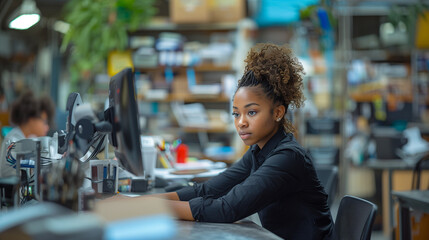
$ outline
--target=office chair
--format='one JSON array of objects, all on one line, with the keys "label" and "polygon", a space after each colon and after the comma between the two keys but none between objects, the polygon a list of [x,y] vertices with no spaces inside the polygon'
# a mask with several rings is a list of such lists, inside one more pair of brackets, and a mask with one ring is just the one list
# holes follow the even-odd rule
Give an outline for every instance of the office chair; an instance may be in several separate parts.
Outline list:
[{"label": "office chair", "polygon": [[0,178],[0,209],[4,207],[17,206],[18,206],[19,201],[17,192],[19,188],[19,184],[20,182],[19,177],[15,176],[11,176],[11,177]]},{"label": "office chair", "polygon": [[429,162],[429,152],[422,157],[418,160],[414,167],[413,171],[412,180],[412,184],[411,189],[414,190],[418,190],[420,189],[421,181],[421,172],[425,163]]},{"label": "office chair", "polygon": [[337,240],[370,240],[373,225],[377,209],[377,206],[371,202],[354,196],[346,195],[341,200],[335,222],[334,229],[334,239]]},{"label": "office chair", "polygon": [[319,179],[321,182],[325,190],[328,195],[328,206],[331,207],[333,202],[335,198],[337,186],[338,178],[338,167],[333,165],[315,165],[315,169]]}]

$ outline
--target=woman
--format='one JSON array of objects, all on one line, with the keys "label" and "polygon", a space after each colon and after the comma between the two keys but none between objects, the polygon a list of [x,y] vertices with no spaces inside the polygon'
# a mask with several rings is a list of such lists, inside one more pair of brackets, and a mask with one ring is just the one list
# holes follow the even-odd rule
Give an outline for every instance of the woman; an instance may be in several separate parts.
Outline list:
[{"label": "woman", "polygon": [[292,125],[285,117],[288,107],[300,107],[303,103],[302,83],[303,67],[293,55],[289,48],[272,44],[258,44],[251,49],[246,60],[245,74],[239,82],[233,101],[233,114],[235,127],[242,141],[250,147],[241,159],[225,171],[205,182],[173,192],[157,195],[168,199],[178,219],[210,222],[231,223],[258,212],[262,226],[283,238],[292,239],[332,239],[333,223],[327,201],[328,197],[321,184],[314,169],[311,158],[296,141],[292,133],[294,129]]}]

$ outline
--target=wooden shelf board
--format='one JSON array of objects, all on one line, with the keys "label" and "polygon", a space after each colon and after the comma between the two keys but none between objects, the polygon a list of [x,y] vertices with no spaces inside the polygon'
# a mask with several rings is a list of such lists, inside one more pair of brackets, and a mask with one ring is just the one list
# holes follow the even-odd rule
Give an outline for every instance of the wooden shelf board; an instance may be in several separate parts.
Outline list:
[{"label": "wooden shelf board", "polygon": [[185,32],[224,32],[233,31],[237,29],[237,23],[209,23],[187,24],[177,24],[169,22],[163,23],[151,23],[143,27],[132,33],[132,35],[136,35],[143,34],[147,32],[160,32],[164,31]]},{"label": "wooden shelf board", "polygon": [[[175,66],[171,67],[173,71],[185,71],[189,68],[193,68],[195,72],[212,72],[223,71],[225,72],[230,71],[234,71],[234,69],[229,65],[219,65],[221,66],[210,64],[201,64],[203,65],[199,65],[191,67],[179,66]],[[164,66],[158,66],[156,67],[150,67],[140,68],[136,67],[136,71],[137,70],[141,72],[161,72],[165,71],[166,67]]]},{"label": "wooden shelf board", "polygon": [[146,99],[142,96],[138,95],[138,99],[142,101],[157,102],[167,102],[181,101],[189,103],[196,102],[207,102],[222,103],[226,103],[231,101],[229,97],[223,94],[217,95],[203,95],[179,94],[181,95],[175,94],[169,94],[167,98],[165,99]]},{"label": "wooden shelf board", "polygon": [[382,94],[378,93],[371,94],[367,93],[362,94],[354,93],[355,94],[350,94],[350,98],[357,102],[371,102],[377,99],[381,98],[385,99],[392,97],[398,100],[399,101],[408,102],[412,102],[413,98],[413,96],[411,95],[397,95],[391,94],[387,95],[387,98]]}]

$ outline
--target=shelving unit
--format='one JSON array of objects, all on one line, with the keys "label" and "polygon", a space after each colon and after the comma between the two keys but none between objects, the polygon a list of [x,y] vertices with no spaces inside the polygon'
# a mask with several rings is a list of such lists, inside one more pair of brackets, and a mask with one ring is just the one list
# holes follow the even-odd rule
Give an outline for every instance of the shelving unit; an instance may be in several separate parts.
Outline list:
[{"label": "shelving unit", "polygon": [[[411,57],[411,74],[413,85],[413,93],[416,93],[413,99],[413,114],[415,118],[426,118],[427,105],[429,107],[429,49],[413,49]],[[429,119],[423,119],[427,121]]]},{"label": "shelving unit", "polygon": [[[421,121],[421,112],[422,108],[429,104],[429,99],[419,90],[418,78],[419,72],[417,68],[417,61],[420,50],[411,50],[406,44],[413,42],[411,37],[406,43],[391,45],[385,44],[381,41],[380,26],[395,4],[408,5],[416,4],[419,1],[391,1],[357,2],[339,1],[337,7],[337,11],[340,16],[339,23],[339,52],[340,59],[345,65],[342,74],[344,81],[344,99],[349,99],[349,106],[357,106],[356,109],[361,105],[371,106],[375,102],[386,104],[386,115],[390,114],[389,104],[396,105],[398,102],[404,109],[404,113],[395,112],[395,117],[400,117],[403,122],[407,118],[413,121]],[[386,77],[386,81],[376,87],[367,85],[370,87],[364,90],[365,86],[359,89],[355,87],[348,85],[346,81],[348,69],[354,59],[365,59],[370,61],[370,65],[385,63],[392,64],[401,64],[409,69],[407,76],[403,78],[404,85],[397,91],[390,86],[391,81],[390,77]],[[393,225],[395,224],[393,206],[391,205],[390,196],[383,190],[383,195],[378,214],[382,214],[382,220],[384,235],[391,238]],[[340,177],[340,189],[343,194],[347,194],[347,189],[358,188],[367,188],[367,186],[361,186],[356,182],[349,182],[349,175],[352,175],[354,170],[359,168],[350,167],[352,164],[350,159],[346,159],[343,154],[341,158]],[[379,46],[370,48],[357,49],[355,44],[357,33],[367,36],[371,34],[379,40]],[[367,18],[378,18],[378,25],[376,22],[363,24],[364,28],[360,28],[352,22],[356,20],[357,15],[361,20]],[[350,114],[351,109],[344,103],[343,118]],[[342,130],[343,142],[346,143],[349,139],[345,134],[345,126]],[[367,171],[370,169],[360,167],[358,171]],[[379,198],[377,191],[373,197]],[[387,125],[388,122],[378,121]],[[388,179],[383,175],[383,181]],[[355,29],[359,28],[360,32]],[[413,111],[409,111],[412,107]],[[371,173],[377,177],[378,175]]]},{"label": "shelving unit", "polygon": [[[186,24],[163,23],[161,24],[153,24],[132,33],[132,36],[150,36],[156,39],[162,32],[180,33],[186,41],[198,42],[205,44],[210,42],[212,34],[222,34],[227,35],[234,49],[234,56],[224,63],[202,62],[193,66],[183,66],[179,65],[169,66],[160,65],[147,67],[136,67],[135,71],[141,75],[145,75],[144,79],[149,80],[152,89],[160,89],[165,93],[154,97],[149,94],[141,93],[137,94],[142,117],[146,119],[146,133],[161,135],[165,134],[181,139],[190,146],[190,155],[202,158],[213,159],[203,153],[205,149],[211,146],[220,146],[234,147],[234,131],[230,117],[231,97],[224,89],[222,85],[222,76],[231,75],[235,80],[241,72],[240,64],[234,64],[233,60],[241,62],[245,59],[237,59],[245,55],[236,51],[248,50],[237,47],[238,35],[241,30],[238,23]],[[206,126],[181,126],[173,113],[174,103],[185,104],[202,104],[206,110],[209,120]],[[194,94],[188,87],[187,73],[190,69],[196,74],[196,85],[206,85],[215,84],[223,90],[218,94]],[[173,77],[173,81],[168,83],[165,76],[167,70]],[[211,119],[212,115],[227,115],[226,121],[221,121],[222,116]],[[235,161],[235,157],[227,159],[220,159],[228,163]]]}]

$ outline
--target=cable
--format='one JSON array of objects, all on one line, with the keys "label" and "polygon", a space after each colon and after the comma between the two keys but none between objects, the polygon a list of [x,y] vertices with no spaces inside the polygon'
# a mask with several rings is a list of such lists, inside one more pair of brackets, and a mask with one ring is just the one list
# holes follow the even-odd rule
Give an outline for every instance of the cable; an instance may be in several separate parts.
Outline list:
[{"label": "cable", "polygon": [[93,183],[101,183],[104,181],[102,180],[93,180],[92,178],[86,177],[84,178],[87,179],[91,181]]},{"label": "cable", "polygon": [[12,166],[15,166],[16,164],[16,159],[12,156],[11,152],[15,147],[15,142],[13,142],[8,146],[7,151],[6,159],[8,163]]},{"label": "cable", "polygon": [[92,159],[96,158],[97,154],[101,152],[104,148],[103,147],[105,143],[105,139],[107,135],[108,134],[102,133],[104,134],[100,133],[97,132],[93,137],[90,142],[89,145],[87,152],[90,152],[90,155],[84,160],[81,162],[87,162]]}]

